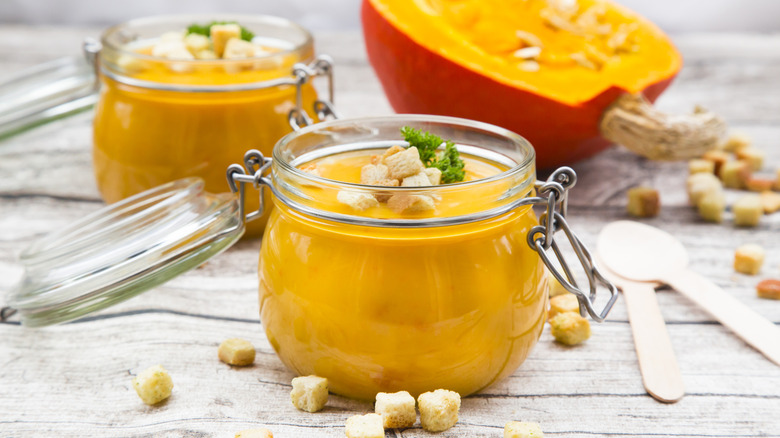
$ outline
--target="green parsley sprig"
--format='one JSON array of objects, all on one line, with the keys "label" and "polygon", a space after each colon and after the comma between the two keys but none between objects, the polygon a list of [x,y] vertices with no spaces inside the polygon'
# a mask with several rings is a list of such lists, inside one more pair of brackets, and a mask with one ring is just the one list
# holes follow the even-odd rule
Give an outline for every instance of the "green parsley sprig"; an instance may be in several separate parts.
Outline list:
[{"label": "green parsley sprig", "polygon": [[[216,25],[235,24],[239,24],[233,21],[211,21],[213,22],[203,25],[195,23],[191,24],[187,29],[187,34],[198,34],[206,36],[210,36],[210,30],[212,26]],[[243,26],[240,26],[241,32],[241,39],[246,41],[250,41],[254,38],[254,34]]]},{"label": "green parsley sprig", "polygon": [[[439,169],[442,173],[441,182],[446,184],[463,181],[465,177],[465,162],[459,157],[459,153],[453,141],[445,140],[429,132],[412,128],[408,126],[401,127],[401,132],[405,140],[409,143],[410,147],[417,147],[422,161],[425,167]],[[436,152],[443,143],[445,146],[443,152]]]}]

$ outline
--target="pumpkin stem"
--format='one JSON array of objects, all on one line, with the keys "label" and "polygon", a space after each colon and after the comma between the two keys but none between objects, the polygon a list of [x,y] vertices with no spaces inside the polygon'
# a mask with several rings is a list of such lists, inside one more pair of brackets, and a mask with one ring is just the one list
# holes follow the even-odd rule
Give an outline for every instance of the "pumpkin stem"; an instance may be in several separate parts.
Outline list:
[{"label": "pumpkin stem", "polygon": [[718,147],[726,136],[727,128],[726,122],[719,116],[698,106],[691,115],[675,115],[663,113],[657,109],[641,94],[624,94],[619,98],[605,111],[600,124],[601,133],[607,139],[615,143],[621,144],[633,152],[651,159],[669,161],[689,159],[699,157],[707,151]]}]

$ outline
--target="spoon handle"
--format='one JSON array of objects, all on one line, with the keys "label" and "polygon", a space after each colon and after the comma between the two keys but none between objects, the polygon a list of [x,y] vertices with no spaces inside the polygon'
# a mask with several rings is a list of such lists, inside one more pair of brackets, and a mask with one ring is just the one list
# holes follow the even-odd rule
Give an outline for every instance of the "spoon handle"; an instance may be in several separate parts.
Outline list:
[{"label": "spoon handle", "polygon": [[780,365],[780,329],[773,323],[728,294],[710,280],[688,269],[678,272],[664,279],[666,283],[683,295],[687,297],[746,342],[764,355],[775,364]]},{"label": "spoon handle", "polygon": [[681,374],[671,342],[659,307],[654,289],[651,284],[631,282],[621,285],[626,304],[637,355],[644,386],[647,391],[653,398],[666,403],[674,403],[682,398],[685,390]]}]

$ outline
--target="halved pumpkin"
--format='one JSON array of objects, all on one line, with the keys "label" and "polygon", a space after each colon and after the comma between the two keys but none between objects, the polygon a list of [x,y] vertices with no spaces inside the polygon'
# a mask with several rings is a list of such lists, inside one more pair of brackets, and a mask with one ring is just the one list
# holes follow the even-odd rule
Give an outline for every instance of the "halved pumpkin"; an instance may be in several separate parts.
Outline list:
[{"label": "halved pumpkin", "polygon": [[[652,101],[668,86],[682,66],[681,57],[666,35],[653,24],[634,13],[609,1],[584,0],[364,0],[362,10],[363,29],[369,58],[392,106],[397,112],[448,115],[483,121],[505,127],[527,138],[536,147],[538,167],[545,168],[570,163],[590,156],[606,148],[611,143],[603,134],[600,124],[606,113],[624,95],[641,96]],[[621,132],[613,136],[625,143],[625,126],[613,123]]]}]

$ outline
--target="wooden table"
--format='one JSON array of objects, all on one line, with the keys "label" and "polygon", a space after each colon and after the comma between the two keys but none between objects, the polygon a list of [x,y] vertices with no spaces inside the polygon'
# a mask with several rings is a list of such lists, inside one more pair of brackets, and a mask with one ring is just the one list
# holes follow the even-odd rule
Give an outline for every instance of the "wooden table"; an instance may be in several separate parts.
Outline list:
[{"label": "wooden table", "polygon": [[[290,374],[267,343],[257,316],[256,267],[259,241],[242,242],[206,265],[145,294],[76,323],[41,329],[25,329],[14,319],[0,325],[0,436],[232,436],[237,430],[266,425],[279,437],[343,436],[346,417],[371,411],[373,406],[332,395],[325,411],[315,414],[300,413],[289,403]],[[459,424],[439,437],[501,437],[504,423],[511,420],[539,421],[548,437],[630,436],[731,437],[780,436],[780,370],[674,291],[657,293],[682,370],[688,396],[675,405],[664,405],[647,396],[642,386],[624,304],[619,300],[607,322],[593,325],[593,336],[586,344],[572,348],[556,345],[546,330],[530,358],[509,378],[463,401]],[[663,210],[659,218],[646,221],[678,236],[689,249],[692,269],[706,275],[757,312],[780,324],[780,302],[757,299],[753,288],[758,279],[733,273],[732,253],[740,243],[759,242],[769,250],[762,276],[780,277],[780,214],[764,218],[758,229],[737,229],[729,224],[703,224],[685,201],[685,164],[649,162],[617,148],[574,166],[580,177],[570,208],[573,226],[590,246],[605,223],[625,218],[625,190],[633,185],[649,184],[662,190]],[[32,240],[102,207],[90,169],[90,114],[51,124],[0,144],[0,291],[6,291],[19,275],[15,256]],[[684,71],[658,104],[668,111],[688,112],[697,102],[723,115],[732,126],[746,130],[769,155],[770,166],[780,166],[780,36],[708,34],[675,38],[686,60]],[[317,34],[318,50],[336,58],[337,107],[346,115],[392,113],[366,60],[359,33]],[[97,34],[99,29],[4,26],[0,30],[0,63],[5,73],[66,54],[78,54],[82,37]],[[147,366],[163,363],[176,382],[173,397],[160,407],[142,405],[131,386],[132,377]],[[224,339],[236,335],[250,340],[259,348],[255,367],[234,370],[216,360],[216,346]],[[421,437],[429,434],[418,428],[386,432],[389,437]]]}]

